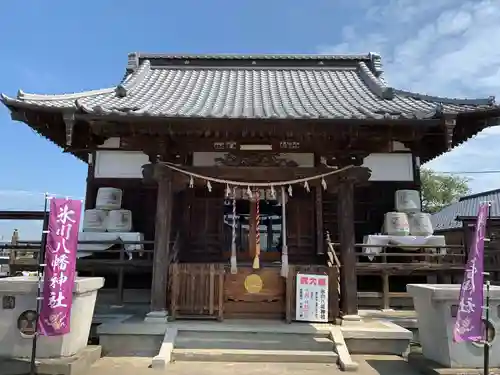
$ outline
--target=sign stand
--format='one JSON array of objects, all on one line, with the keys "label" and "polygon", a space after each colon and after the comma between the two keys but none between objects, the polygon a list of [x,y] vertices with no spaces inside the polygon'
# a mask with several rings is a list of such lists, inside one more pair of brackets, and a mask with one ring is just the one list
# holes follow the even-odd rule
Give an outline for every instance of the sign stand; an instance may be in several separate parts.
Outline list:
[{"label": "sign stand", "polygon": [[42,283],[44,271],[45,263],[45,250],[47,242],[48,228],[49,221],[48,208],[48,202],[49,198],[47,194],[45,194],[44,201],[44,214],[42,234],[40,249],[38,255],[38,284],[37,288],[36,309],[36,316],[35,331],[32,340],[32,349],[30,361],[30,370],[29,375],[36,375],[36,355],[38,332],[38,321],[40,313],[42,296]]}]

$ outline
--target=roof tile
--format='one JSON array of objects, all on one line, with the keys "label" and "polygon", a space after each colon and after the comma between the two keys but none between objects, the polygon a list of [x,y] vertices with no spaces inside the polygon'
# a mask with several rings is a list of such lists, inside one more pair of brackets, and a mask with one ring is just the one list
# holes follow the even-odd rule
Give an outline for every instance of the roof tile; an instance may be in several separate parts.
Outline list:
[{"label": "roof tile", "polygon": [[[393,89],[383,82],[380,57],[374,54],[362,55],[188,55],[160,55],[130,54],[127,68],[131,72],[121,84],[112,88],[65,95],[36,95],[20,93],[15,100],[2,95],[3,102],[10,106],[21,106],[36,107],[56,110],[73,109],[95,114],[145,115],[163,117],[236,118],[321,119],[420,119],[431,118],[442,112],[456,113],[492,108],[492,99],[464,100],[432,97]],[[266,61],[261,65],[253,60]],[[192,60],[198,63],[189,64]],[[286,61],[294,62],[287,65]]]}]

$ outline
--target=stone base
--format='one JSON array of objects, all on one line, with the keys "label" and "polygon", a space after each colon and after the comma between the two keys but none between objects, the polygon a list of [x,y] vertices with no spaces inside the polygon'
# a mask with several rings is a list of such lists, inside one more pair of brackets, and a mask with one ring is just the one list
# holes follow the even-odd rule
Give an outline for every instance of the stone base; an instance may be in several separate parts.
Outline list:
[{"label": "stone base", "polygon": [[168,312],[166,311],[150,311],[146,316],[144,320],[147,323],[152,323],[156,324],[167,323],[168,321]]},{"label": "stone base", "polygon": [[406,352],[413,337],[411,332],[395,324],[388,321],[378,320],[367,320],[359,322],[350,322],[347,324],[342,324],[341,329],[346,344],[351,354],[374,354],[401,355]]},{"label": "stone base", "polygon": [[362,320],[361,316],[359,315],[346,315],[342,316],[343,323],[348,322],[358,322]]},{"label": "stone base", "polygon": [[[73,356],[60,358],[48,359],[37,359],[36,364],[36,373],[40,375],[86,375],[89,371],[90,367],[101,358],[101,346],[88,346],[81,351]],[[0,359],[0,375],[24,375],[30,373],[30,359]]]},{"label": "stone base", "polygon": [[[98,289],[104,285],[104,278],[98,277],[84,277],[75,279],[73,290],[70,318],[72,328],[69,333],[58,336],[39,336],[37,346],[37,358],[63,358],[75,356],[87,347]],[[0,299],[7,297],[15,302],[12,309],[0,309],[0,357],[7,358],[30,358],[32,350],[32,340],[22,336],[17,328],[18,320],[21,315],[28,310],[36,311],[36,299],[38,284],[38,277],[25,276],[0,279]]]},{"label": "stone base", "polygon": [[[426,358],[420,353],[410,353],[408,356],[408,363],[417,370],[421,373],[425,375],[483,375],[484,373],[482,368],[446,368],[439,364],[433,361]],[[490,375],[494,375],[500,374],[500,368],[490,368]]]},{"label": "stone base", "polygon": [[135,323],[112,323],[100,325],[97,329],[97,334],[99,338],[99,342],[103,349],[105,356],[124,357],[129,356],[152,357],[157,355],[162,343],[167,328],[167,324],[156,324],[141,322]]}]

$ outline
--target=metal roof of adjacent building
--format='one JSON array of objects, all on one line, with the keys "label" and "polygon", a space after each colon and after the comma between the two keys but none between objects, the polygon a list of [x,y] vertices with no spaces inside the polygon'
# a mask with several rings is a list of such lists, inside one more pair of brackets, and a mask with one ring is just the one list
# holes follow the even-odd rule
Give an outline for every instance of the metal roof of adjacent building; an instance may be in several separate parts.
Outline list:
[{"label": "metal roof of adjacent building", "polygon": [[455,220],[459,217],[473,217],[477,216],[480,203],[487,201],[491,201],[490,216],[496,218],[500,217],[500,189],[497,189],[463,197],[458,201],[444,208],[440,211],[432,215],[431,219],[435,231],[443,231],[455,229],[463,227],[461,221]]},{"label": "metal roof of adjacent building", "polygon": [[497,108],[493,97],[482,99],[461,99],[430,96],[396,89],[388,86],[384,80],[380,55],[371,53],[364,55],[173,55],[133,53],[128,56],[127,75],[118,86],[105,89],[60,95],[38,95],[19,92],[16,99],[2,94],[1,100],[8,106],[57,111],[67,110],[98,115],[110,114],[175,118],[240,118],[273,119],[430,119],[445,113],[455,113],[473,112]]}]

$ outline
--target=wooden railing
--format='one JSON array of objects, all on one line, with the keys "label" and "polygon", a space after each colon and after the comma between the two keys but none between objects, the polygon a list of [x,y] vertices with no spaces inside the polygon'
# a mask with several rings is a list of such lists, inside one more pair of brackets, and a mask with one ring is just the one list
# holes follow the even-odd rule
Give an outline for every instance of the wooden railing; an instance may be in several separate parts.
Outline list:
[{"label": "wooden railing", "polygon": [[330,235],[329,231],[327,231],[326,234],[327,256],[327,263],[328,267],[336,267],[337,269],[337,285],[338,297],[340,300],[341,292],[340,282],[341,263],[337,255],[332,241]]},{"label": "wooden railing", "polygon": [[214,264],[174,263],[170,265],[170,273],[172,281],[171,287],[170,308],[171,319],[182,318],[210,318],[222,320],[223,316],[224,290],[224,279],[225,269],[224,264]]},{"label": "wooden railing", "polygon": [[[463,272],[466,261],[466,253],[463,245],[445,245],[441,246],[431,245],[403,245],[397,244],[379,245],[356,243],[356,274],[362,276],[376,276],[381,278],[382,291],[358,291],[358,297],[359,305],[364,307],[388,309],[397,304],[397,307],[412,308],[412,302],[410,296],[404,291],[391,291],[390,286],[390,277],[422,275],[428,283],[461,283]],[[488,247],[485,251],[485,271],[496,274],[500,272],[500,268],[488,259],[498,257],[500,249]],[[376,248],[381,251],[376,254],[368,254],[365,249]],[[340,244],[330,242],[329,247],[338,248]],[[369,257],[373,257],[370,261]]]},{"label": "wooden railing", "polygon": [[180,231],[177,231],[174,242],[171,249],[168,264],[177,263],[178,261],[178,257],[181,245],[181,238]]},{"label": "wooden railing", "polygon": [[[78,272],[89,272],[92,274],[97,271],[113,273],[117,274],[116,301],[116,305],[123,305],[124,299],[124,282],[126,273],[135,273],[139,270],[147,272],[152,269],[154,249],[146,249],[128,250],[124,247],[128,245],[133,245],[152,246],[155,241],[122,241],[120,238],[115,240],[78,241],[78,244],[99,244],[113,246],[120,246],[116,249],[96,250],[85,250],[84,253],[95,255],[96,254],[104,254],[113,256],[113,259],[90,259],[85,257],[77,259],[77,263],[76,267]],[[16,275],[24,271],[38,271],[38,254],[42,245],[40,241],[19,241],[15,244],[5,244],[0,247],[1,248],[9,251],[9,267],[11,275]]]}]

